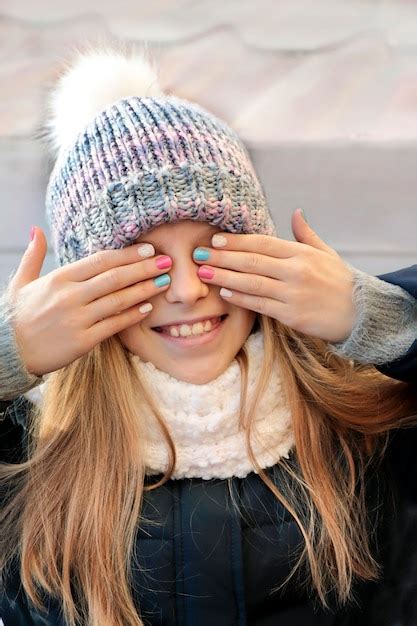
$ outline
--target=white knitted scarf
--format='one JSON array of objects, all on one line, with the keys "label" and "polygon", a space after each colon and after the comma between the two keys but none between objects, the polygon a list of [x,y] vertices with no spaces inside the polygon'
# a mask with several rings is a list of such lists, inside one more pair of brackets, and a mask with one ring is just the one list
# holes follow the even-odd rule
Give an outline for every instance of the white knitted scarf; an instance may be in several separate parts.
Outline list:
[{"label": "white knitted scarf", "polygon": [[[179,380],[160,370],[151,362],[145,362],[132,353],[131,358],[158,403],[158,407],[167,425],[175,445],[177,457],[172,479],[199,477],[203,479],[237,477],[244,477],[255,469],[247,453],[244,431],[239,431],[239,410],[241,377],[238,363],[235,358],[222,374],[208,383],[200,385]],[[294,443],[291,413],[284,398],[278,362],[272,369],[270,381],[259,403],[251,442],[256,459],[262,468],[272,467],[282,456],[287,458]],[[157,474],[165,471],[168,464],[168,448],[155,417],[145,409],[147,437],[145,448],[145,462],[148,474]],[[251,402],[264,355],[263,336],[261,329],[248,336],[245,344],[248,354],[249,369],[248,378],[248,408]],[[26,393],[30,400],[36,402],[40,401],[46,382]]]},{"label": "white knitted scarf", "polygon": [[[173,478],[200,477],[205,479],[234,477],[244,477],[255,469],[246,451],[245,432],[239,430],[239,410],[241,377],[238,363],[235,358],[224,372],[210,382],[200,385],[179,380],[156,368],[152,362],[142,362],[137,355],[132,355],[132,359],[157,399],[159,408],[168,426],[176,448],[177,458]],[[283,396],[278,364],[272,370],[270,383],[260,401],[256,417],[256,429],[252,444],[256,459],[262,468],[273,466],[281,456],[287,457],[293,443],[293,435],[291,415]],[[168,451],[155,418],[149,421],[146,461],[150,474],[165,471],[168,463]],[[249,407],[263,359],[264,352],[262,331],[258,330],[247,337],[246,344],[249,365],[248,390]]]}]

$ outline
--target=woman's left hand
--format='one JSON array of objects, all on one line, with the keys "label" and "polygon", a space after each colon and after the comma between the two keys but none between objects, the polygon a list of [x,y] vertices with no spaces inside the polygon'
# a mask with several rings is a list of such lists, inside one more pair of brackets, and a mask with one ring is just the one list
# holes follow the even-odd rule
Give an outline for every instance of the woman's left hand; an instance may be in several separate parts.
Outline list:
[{"label": "woman's left hand", "polygon": [[238,234],[222,231],[213,236],[223,235],[227,243],[220,248],[201,248],[211,254],[206,262],[193,258],[198,263],[214,272],[212,278],[199,275],[203,282],[219,285],[232,292],[230,298],[219,292],[233,304],[274,318],[297,331],[331,342],[344,341],[350,334],[354,325],[356,312],[352,297],[353,289],[353,274],[338,253],[322,241],[309,225],[303,220],[300,210],[296,210],[292,217],[292,229],[297,241],[293,242],[263,234]]}]

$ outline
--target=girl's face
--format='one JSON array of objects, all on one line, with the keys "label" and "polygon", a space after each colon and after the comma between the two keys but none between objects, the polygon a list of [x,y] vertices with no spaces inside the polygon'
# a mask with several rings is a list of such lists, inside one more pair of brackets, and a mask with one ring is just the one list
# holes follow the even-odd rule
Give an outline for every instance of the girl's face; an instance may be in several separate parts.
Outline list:
[{"label": "girl's face", "polygon": [[[151,298],[153,309],[143,320],[118,333],[124,345],[134,354],[138,355],[142,361],[150,361],[159,369],[180,380],[196,384],[204,384],[219,376],[230,364],[249,335],[256,319],[256,313],[230,303],[219,295],[220,287],[202,282],[197,273],[199,265],[192,258],[193,249],[199,246],[211,247],[211,236],[222,231],[206,222],[187,220],[180,220],[179,222],[163,224],[154,228],[138,238],[135,243],[151,243],[155,249],[155,255],[164,254],[171,256],[172,266],[167,270],[172,280],[167,289]],[[207,320],[228,314],[217,329],[198,336],[171,338],[169,334],[159,332],[154,328],[189,321],[192,329],[193,320],[203,318],[203,327]]]}]

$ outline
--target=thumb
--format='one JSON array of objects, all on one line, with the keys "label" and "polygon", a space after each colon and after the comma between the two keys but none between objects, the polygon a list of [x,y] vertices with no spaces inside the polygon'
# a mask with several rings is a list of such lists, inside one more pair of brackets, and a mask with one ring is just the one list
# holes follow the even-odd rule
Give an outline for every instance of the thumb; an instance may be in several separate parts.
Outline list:
[{"label": "thumb", "polygon": [[45,258],[47,250],[47,245],[46,238],[42,229],[34,227],[33,239],[29,243],[24,253],[19,265],[10,282],[15,288],[19,288],[32,281],[39,278],[40,274]]},{"label": "thumb", "polygon": [[335,254],[335,251],[322,240],[303,218],[303,214],[302,209],[298,208],[293,214],[291,223],[294,236],[297,241],[301,243],[307,244],[317,249]]}]

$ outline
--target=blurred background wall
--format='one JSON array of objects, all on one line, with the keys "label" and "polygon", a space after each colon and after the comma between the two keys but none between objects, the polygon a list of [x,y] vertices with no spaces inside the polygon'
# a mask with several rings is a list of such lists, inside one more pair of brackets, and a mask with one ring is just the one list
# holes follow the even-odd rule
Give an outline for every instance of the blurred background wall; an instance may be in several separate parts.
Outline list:
[{"label": "blurred background wall", "polygon": [[26,248],[32,223],[43,228],[48,240],[48,254],[41,274],[56,268],[50,234],[44,215],[44,196],[51,166],[36,135],[43,110],[47,85],[56,76],[58,59],[72,46],[94,37],[115,36],[126,41],[145,42],[159,68],[160,80],[165,91],[198,102],[228,122],[238,133],[247,146],[264,188],[280,237],[293,240],[290,222],[292,212],[300,205],[319,236],[357,267],[375,275],[417,263],[417,3],[412,1],[304,0],[134,0],[53,0],[0,0],[0,284],[5,284]]}]

